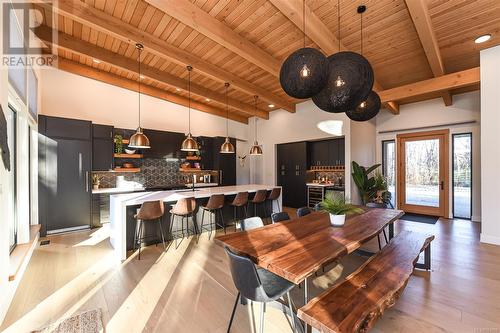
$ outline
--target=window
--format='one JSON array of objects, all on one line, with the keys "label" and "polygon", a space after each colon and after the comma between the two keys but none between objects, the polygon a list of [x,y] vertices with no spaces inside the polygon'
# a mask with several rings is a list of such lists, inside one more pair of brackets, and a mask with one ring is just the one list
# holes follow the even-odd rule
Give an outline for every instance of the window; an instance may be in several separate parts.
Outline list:
[{"label": "window", "polygon": [[472,133],[463,133],[461,134],[453,134],[452,148],[453,154],[453,216],[457,218],[471,219],[472,215]]},{"label": "window", "polygon": [[17,123],[16,119],[17,115],[14,109],[10,105],[6,112],[8,142],[10,153],[10,161],[11,169],[7,181],[7,192],[9,197],[7,198],[8,202],[7,217],[9,225],[9,240],[10,252],[12,252],[17,243],[17,228],[16,205],[17,190],[16,181],[16,147]]},{"label": "window", "polygon": [[382,142],[382,173],[387,179],[389,191],[391,194],[391,203],[394,208],[395,206],[395,177],[396,179],[395,168],[396,163],[395,156],[395,140],[386,140]]}]

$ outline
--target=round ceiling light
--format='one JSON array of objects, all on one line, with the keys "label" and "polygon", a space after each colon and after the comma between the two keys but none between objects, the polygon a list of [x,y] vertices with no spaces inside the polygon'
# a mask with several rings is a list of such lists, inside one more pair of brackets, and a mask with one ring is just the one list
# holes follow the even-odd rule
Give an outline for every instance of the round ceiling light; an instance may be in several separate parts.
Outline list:
[{"label": "round ceiling light", "polygon": [[379,96],[376,92],[372,91],[367,99],[359,104],[355,109],[346,111],[346,115],[352,120],[361,122],[362,121],[366,121],[371,119],[375,117],[379,113],[381,105],[381,101]]},{"label": "round ceiling light", "polygon": [[335,136],[340,136],[342,135],[343,121],[339,120],[327,120],[321,122],[317,124],[317,127],[322,131]]},{"label": "round ceiling light", "polygon": [[329,75],[327,84],[319,93],[312,97],[314,104],[326,112],[337,113],[345,112],[348,110],[353,109],[368,97],[372,89],[374,81],[374,74],[371,66],[367,59],[358,53],[347,51],[342,51],[328,57],[329,63]]},{"label": "round ceiling light", "polygon": [[326,56],[318,50],[313,48],[302,48],[292,53],[284,62],[281,68],[279,77],[281,86],[288,95],[295,98],[303,99],[312,97],[320,91],[326,84],[328,77],[328,61]]},{"label": "round ceiling light", "polygon": [[486,35],[482,35],[478,37],[473,41],[477,44],[483,43],[491,39],[491,34],[484,34]]}]

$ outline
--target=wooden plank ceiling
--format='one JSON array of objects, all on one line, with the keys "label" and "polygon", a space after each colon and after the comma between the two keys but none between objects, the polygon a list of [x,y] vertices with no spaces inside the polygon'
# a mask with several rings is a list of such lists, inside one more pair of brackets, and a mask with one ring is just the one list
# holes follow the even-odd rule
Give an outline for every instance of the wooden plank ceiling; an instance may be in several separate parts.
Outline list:
[{"label": "wooden plank ceiling", "polygon": [[[230,118],[246,123],[251,115],[266,119],[270,111],[281,108],[294,113],[294,105],[301,101],[288,97],[279,86],[279,68],[283,60],[303,44],[301,0],[60,0],[56,22],[60,37],[53,49],[63,60],[63,69],[133,90],[133,84],[138,82],[136,41],[144,44],[142,81],[151,95],[185,105],[187,96],[187,72],[185,66],[189,64],[194,67],[192,78],[192,100],[203,111],[223,116],[225,112],[224,82],[231,82],[228,96]],[[306,45],[321,49],[328,55],[336,51],[339,37],[342,50],[360,51],[360,16],[355,12],[358,5],[365,4],[368,8],[363,21],[364,46],[362,51],[374,68],[378,90],[385,96],[397,96],[398,100],[383,100],[392,113],[398,113],[398,104],[441,95],[448,105],[454,93],[478,89],[478,84],[448,90],[444,88],[417,96],[392,95],[382,91],[410,85],[417,82],[479,66],[479,50],[500,44],[500,0],[340,0],[341,23],[339,36],[337,0],[307,0],[306,32],[311,31],[310,38],[306,38]],[[46,8],[41,5],[43,25],[37,33],[43,40],[53,27]],[[487,33],[492,34],[491,40],[483,44],[474,44],[475,37]],[[253,107],[254,95],[260,96],[257,111]]]}]

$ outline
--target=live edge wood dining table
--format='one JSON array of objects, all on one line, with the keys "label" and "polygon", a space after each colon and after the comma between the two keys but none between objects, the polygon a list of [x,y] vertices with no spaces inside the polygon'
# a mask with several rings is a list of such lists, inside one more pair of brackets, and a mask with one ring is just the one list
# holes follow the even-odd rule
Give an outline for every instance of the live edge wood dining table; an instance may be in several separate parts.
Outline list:
[{"label": "live edge wood dining table", "polygon": [[315,212],[305,216],[287,221],[264,226],[256,229],[229,234],[216,237],[216,242],[229,248],[236,253],[247,256],[257,265],[282,277],[296,284],[304,282],[304,304],[308,303],[307,278],[327,264],[334,262],[360,248],[362,244],[377,236],[385,227],[389,226],[389,238],[394,237],[394,224],[405,212],[391,209],[365,208],[362,214],[348,216],[343,227],[331,227],[329,215],[323,212]]}]

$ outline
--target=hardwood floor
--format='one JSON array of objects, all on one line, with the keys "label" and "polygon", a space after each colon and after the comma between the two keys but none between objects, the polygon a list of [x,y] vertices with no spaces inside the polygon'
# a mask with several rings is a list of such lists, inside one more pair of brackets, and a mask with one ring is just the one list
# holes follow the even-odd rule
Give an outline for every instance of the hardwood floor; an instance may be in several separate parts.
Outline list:
[{"label": "hardwood floor", "polygon": [[[225,252],[204,234],[198,241],[194,238],[185,239],[176,250],[172,245],[165,254],[160,246],[145,249],[139,262],[134,255],[122,264],[113,259],[109,243],[107,226],[100,229],[50,237],[50,245],[37,247],[0,330],[7,332],[29,332],[77,312],[98,307],[102,309],[106,332],[225,332],[236,293],[228,268]],[[404,221],[397,222],[395,231],[408,230],[432,232],[437,236],[432,245],[432,272],[415,271],[397,304],[379,320],[372,332],[500,332],[500,247],[479,243],[480,224],[467,221],[442,219],[434,225]],[[311,293],[316,294],[333,283],[339,276],[348,274],[364,261],[363,257],[351,255],[310,282]],[[259,304],[253,304],[255,316],[252,315],[251,306],[239,306],[231,332],[253,332],[259,323]],[[291,332],[288,321],[280,310],[268,307],[266,314],[266,332]],[[294,290],[294,301],[300,306],[301,290]],[[376,250],[376,241],[371,241],[366,247]]]}]

